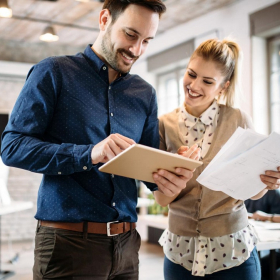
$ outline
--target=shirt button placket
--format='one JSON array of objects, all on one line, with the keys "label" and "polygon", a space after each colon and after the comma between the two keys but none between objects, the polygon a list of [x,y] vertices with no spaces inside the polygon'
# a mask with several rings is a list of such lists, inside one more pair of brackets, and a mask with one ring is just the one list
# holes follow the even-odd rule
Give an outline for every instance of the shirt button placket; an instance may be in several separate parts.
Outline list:
[{"label": "shirt button placket", "polygon": [[[108,89],[108,95],[110,93],[111,87],[110,85]],[[114,115],[113,112],[110,113],[111,117],[115,116]]]}]

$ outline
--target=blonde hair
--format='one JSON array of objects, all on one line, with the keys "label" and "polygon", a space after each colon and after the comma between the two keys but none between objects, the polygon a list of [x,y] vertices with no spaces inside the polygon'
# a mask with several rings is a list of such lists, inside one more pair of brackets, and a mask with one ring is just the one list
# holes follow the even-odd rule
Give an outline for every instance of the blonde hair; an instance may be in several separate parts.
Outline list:
[{"label": "blonde hair", "polygon": [[224,80],[222,86],[223,88],[227,81],[230,82],[229,86],[224,90],[222,95],[218,99],[218,103],[222,97],[225,102],[226,106],[233,107],[235,99],[235,93],[238,86],[238,78],[239,74],[238,71],[239,65],[239,61],[241,54],[238,44],[233,41],[229,39],[217,40],[219,39],[209,39],[200,44],[191,56],[190,61],[197,56],[201,57],[207,61],[212,61],[216,63],[221,72],[224,77]]}]

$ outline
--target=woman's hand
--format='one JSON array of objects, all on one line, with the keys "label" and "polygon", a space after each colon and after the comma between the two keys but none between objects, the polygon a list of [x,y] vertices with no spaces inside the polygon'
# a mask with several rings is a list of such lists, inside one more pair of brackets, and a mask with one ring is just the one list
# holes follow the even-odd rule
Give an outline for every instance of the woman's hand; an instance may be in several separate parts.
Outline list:
[{"label": "woman's hand", "polygon": [[251,197],[252,200],[256,200],[259,199],[265,195],[268,190],[274,190],[279,188],[280,184],[280,167],[276,167],[278,171],[265,171],[265,176],[264,174],[260,175],[261,180],[265,185],[266,183],[267,187],[257,194],[255,196]]},{"label": "woman's hand", "polygon": [[201,148],[199,148],[197,144],[195,144],[190,148],[187,146],[181,146],[177,151],[178,154],[183,156],[189,158],[196,160],[199,160],[201,155]]},{"label": "woman's hand", "polygon": [[266,189],[270,190],[274,190],[279,188],[280,186],[280,165],[278,168],[277,166],[277,171],[273,171],[269,170],[265,171],[265,174],[260,175],[261,181],[266,185],[267,185]]},{"label": "woman's hand", "polygon": [[153,178],[158,187],[158,191],[155,191],[154,194],[156,201],[162,206],[166,206],[174,200],[186,186],[187,182],[192,178],[193,174],[193,172],[187,169],[181,168],[176,168],[175,170],[176,174],[170,172],[162,169],[157,172],[153,173]]},{"label": "woman's hand", "polygon": [[[194,170],[190,170],[183,168],[176,168],[176,174],[169,172],[165,170],[159,170],[158,172],[154,173],[153,178],[159,189],[163,194],[169,197],[173,197],[178,195],[186,186],[187,182],[192,178]],[[190,148],[187,146],[182,146],[178,149],[177,153],[185,157],[197,160],[200,158],[200,154],[201,150],[196,143]]]},{"label": "woman's hand", "polygon": [[[153,174],[153,178],[158,187],[158,191],[154,192],[156,200],[160,205],[165,206],[167,205],[175,199],[186,186],[189,180],[192,178],[194,170],[190,170],[183,168],[176,168],[176,174],[169,172],[165,170],[160,170]],[[199,160],[200,156],[201,149],[195,144],[190,148],[187,146],[182,146],[177,150],[178,154],[191,159]]]}]

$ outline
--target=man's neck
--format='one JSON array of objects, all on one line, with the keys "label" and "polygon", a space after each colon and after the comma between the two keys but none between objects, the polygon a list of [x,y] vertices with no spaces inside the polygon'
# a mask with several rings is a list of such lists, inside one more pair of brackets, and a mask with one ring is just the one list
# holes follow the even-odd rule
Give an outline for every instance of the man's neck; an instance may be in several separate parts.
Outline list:
[{"label": "man's neck", "polygon": [[91,48],[98,57],[107,65],[108,69],[108,74],[109,84],[110,84],[115,80],[121,76],[121,73],[117,71],[110,67],[112,66],[108,65],[107,61],[102,57],[94,47],[94,45],[92,45]]},{"label": "man's neck", "polygon": [[116,71],[109,66],[107,64],[108,68],[108,72],[109,84],[110,84],[114,81],[121,76],[121,73]]}]

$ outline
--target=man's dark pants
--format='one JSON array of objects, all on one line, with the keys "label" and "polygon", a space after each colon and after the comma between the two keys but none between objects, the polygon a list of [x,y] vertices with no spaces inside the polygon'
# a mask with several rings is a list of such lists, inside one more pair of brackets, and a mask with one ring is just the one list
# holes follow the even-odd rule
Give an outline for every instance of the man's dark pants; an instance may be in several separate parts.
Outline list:
[{"label": "man's dark pants", "polygon": [[137,280],[139,272],[139,261],[138,254],[141,242],[140,236],[135,229],[115,236],[110,236],[99,234],[95,234],[78,232],[41,226],[37,228],[35,243],[35,258],[33,270],[33,280],[51,279],[72,280]]}]

